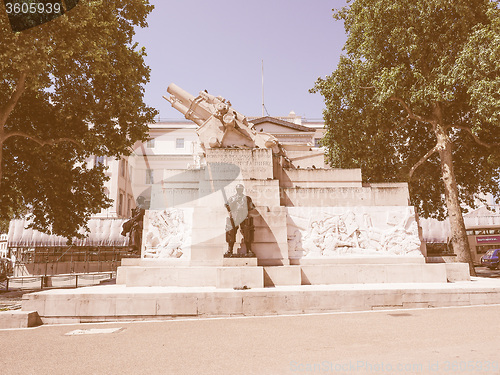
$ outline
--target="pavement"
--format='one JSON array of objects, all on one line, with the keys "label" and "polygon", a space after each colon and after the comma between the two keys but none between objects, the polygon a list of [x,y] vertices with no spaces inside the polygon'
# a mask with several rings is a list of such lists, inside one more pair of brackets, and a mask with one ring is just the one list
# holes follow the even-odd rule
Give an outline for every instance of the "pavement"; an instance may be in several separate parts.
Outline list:
[{"label": "pavement", "polygon": [[[0,353],[0,370],[2,374],[126,374],[361,374],[500,374],[500,358],[499,351],[500,305],[478,306],[319,314],[288,316],[174,319],[169,321],[97,323],[66,325],[44,325],[36,328],[0,330],[0,342],[4,344]],[[0,306],[19,306],[24,290],[0,293]],[[478,277],[500,278],[500,271],[477,267]]]},{"label": "pavement", "polygon": [[157,322],[63,325],[0,331],[0,342],[7,343],[0,352],[0,367],[3,374],[52,374],[254,374],[500,374],[498,344],[500,305],[475,307],[441,308],[288,316],[176,320]]}]

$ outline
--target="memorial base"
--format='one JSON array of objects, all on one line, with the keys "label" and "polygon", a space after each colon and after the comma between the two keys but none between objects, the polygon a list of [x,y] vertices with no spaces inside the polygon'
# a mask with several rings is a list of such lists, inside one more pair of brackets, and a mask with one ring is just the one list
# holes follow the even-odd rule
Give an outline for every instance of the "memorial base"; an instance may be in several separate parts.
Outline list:
[{"label": "memorial base", "polygon": [[174,287],[127,287],[123,285],[93,286],[76,289],[57,289],[23,295],[22,311],[37,311],[44,324],[77,323],[115,321],[133,321],[158,319],[218,317],[324,313],[341,312],[463,306],[500,304],[500,280],[475,278],[472,282],[439,283],[363,284],[350,284],[294,286],[278,286],[273,288],[229,289],[209,287],[188,288]]},{"label": "memorial base", "polygon": [[125,260],[124,265],[118,268],[117,275],[117,284],[122,284],[128,287],[145,286],[214,287],[226,288],[253,287],[292,285],[318,285],[384,283],[441,283],[470,280],[468,265],[464,263],[444,263],[426,264],[423,257],[406,257],[324,258],[305,258],[294,262],[299,264],[288,266],[258,266],[258,258],[245,258],[223,258],[218,266],[198,266],[179,259],[177,265],[174,260]]}]

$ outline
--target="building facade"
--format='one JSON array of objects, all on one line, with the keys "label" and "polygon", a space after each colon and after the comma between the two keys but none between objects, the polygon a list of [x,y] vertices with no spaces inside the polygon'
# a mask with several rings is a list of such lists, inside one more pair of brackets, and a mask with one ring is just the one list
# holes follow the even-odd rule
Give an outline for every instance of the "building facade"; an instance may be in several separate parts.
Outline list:
[{"label": "building facade", "polygon": [[9,254],[8,255],[7,241],[8,237],[7,234],[0,234],[0,258],[7,258]]}]

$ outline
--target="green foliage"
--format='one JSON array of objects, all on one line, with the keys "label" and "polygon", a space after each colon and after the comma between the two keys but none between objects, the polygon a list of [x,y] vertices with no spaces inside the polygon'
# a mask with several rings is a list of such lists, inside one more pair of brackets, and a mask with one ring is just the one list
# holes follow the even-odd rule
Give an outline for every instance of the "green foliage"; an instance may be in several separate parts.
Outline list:
[{"label": "green foliage", "polygon": [[[0,222],[28,211],[33,219],[33,228],[71,237],[76,234],[79,227],[84,226],[90,216],[109,206],[109,200],[104,192],[103,183],[107,178],[101,166],[87,165],[84,160],[91,155],[116,157],[129,154],[131,146],[137,141],[146,139],[147,123],[153,121],[156,111],[143,103],[144,86],[149,81],[150,69],[144,63],[145,50],[133,43],[134,27],[147,27],[146,18],[152,7],[147,0],[82,0],[75,8],[55,20],[18,33],[12,32],[2,4],[0,8],[0,152]],[[16,91],[22,94],[16,99]]]},{"label": "green foliage", "polygon": [[[482,0],[403,0],[395,2],[388,0],[355,0],[343,9],[334,12],[334,19],[343,20],[348,38],[337,69],[329,76],[318,79],[312,92],[319,92],[325,97],[325,109],[327,157],[332,166],[344,168],[360,167],[367,182],[398,181],[409,181],[412,202],[423,216],[443,217],[446,213],[444,207],[444,187],[441,181],[441,166],[438,154],[434,153],[416,169],[410,181],[410,171],[436,144],[435,125],[442,125],[453,144],[454,167],[461,201],[473,206],[472,194],[489,193],[500,196],[498,181],[500,162],[500,13],[496,1]],[[442,118],[436,117],[437,107],[441,110]]]}]

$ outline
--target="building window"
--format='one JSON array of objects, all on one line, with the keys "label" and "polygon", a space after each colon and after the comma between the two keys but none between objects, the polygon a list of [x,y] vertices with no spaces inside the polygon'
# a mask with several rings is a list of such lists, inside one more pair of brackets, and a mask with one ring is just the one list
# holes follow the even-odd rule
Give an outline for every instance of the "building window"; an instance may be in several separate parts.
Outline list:
[{"label": "building window", "polygon": [[125,177],[126,173],[126,171],[127,163],[125,159],[121,159],[120,162],[120,175],[124,177]]},{"label": "building window", "polygon": [[155,139],[153,138],[149,138],[151,139],[148,139],[146,143],[146,147],[151,149],[155,147]]},{"label": "building window", "polygon": [[183,149],[185,147],[184,142],[184,138],[177,138],[176,141],[176,148],[179,149]]},{"label": "building window", "polygon": [[151,169],[147,169],[146,172],[146,184],[154,184],[154,171]]},{"label": "building window", "polygon": [[123,210],[124,199],[124,195],[121,191],[119,194],[119,200],[118,204],[117,211],[118,216],[122,216]]}]

